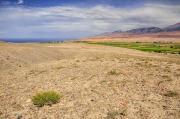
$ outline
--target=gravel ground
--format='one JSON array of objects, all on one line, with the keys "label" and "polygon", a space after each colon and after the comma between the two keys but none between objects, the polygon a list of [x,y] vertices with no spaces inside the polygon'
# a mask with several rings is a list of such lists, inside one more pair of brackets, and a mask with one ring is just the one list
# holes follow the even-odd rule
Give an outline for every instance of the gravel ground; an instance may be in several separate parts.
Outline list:
[{"label": "gravel ground", "polygon": [[[105,46],[92,45],[76,43],[48,44],[0,44],[0,119],[180,119],[180,55],[171,55],[142,52],[130,49],[120,48]],[[32,96],[41,91],[47,91],[52,90],[58,92],[63,96],[58,103],[51,106],[38,107],[34,106],[31,100]]]}]

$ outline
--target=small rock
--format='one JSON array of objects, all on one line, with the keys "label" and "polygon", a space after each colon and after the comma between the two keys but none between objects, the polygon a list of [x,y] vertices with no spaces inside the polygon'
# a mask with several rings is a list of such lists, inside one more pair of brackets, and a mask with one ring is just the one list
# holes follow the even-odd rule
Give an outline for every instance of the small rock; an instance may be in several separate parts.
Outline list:
[{"label": "small rock", "polygon": [[18,114],[16,119],[22,119],[22,115],[20,114]]},{"label": "small rock", "polygon": [[26,102],[26,103],[30,103],[31,101],[31,99],[28,99]]},{"label": "small rock", "polygon": [[92,102],[95,100],[91,99]]},{"label": "small rock", "polygon": [[2,115],[3,114],[0,110],[0,115]]}]

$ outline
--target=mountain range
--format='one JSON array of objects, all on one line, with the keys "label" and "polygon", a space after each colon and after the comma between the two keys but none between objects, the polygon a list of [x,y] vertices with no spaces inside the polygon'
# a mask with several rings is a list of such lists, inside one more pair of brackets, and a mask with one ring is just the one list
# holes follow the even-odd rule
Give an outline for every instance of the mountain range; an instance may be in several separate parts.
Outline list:
[{"label": "mountain range", "polygon": [[112,41],[129,42],[176,42],[180,43],[180,23],[176,23],[176,24],[168,26],[163,28],[155,27],[148,27],[133,29],[125,31],[118,30],[116,31],[103,33],[95,36],[81,39],[79,40],[84,41],[101,41],[99,42],[108,41]]},{"label": "mountain range", "polygon": [[125,31],[117,30],[119,31],[108,32],[98,35],[99,36],[105,36],[120,35],[137,35],[144,34],[142,35],[147,34],[159,33],[164,32],[180,32],[180,23],[176,23],[176,24],[168,26],[164,28],[154,27],[155,26],[151,27],[138,28]]}]

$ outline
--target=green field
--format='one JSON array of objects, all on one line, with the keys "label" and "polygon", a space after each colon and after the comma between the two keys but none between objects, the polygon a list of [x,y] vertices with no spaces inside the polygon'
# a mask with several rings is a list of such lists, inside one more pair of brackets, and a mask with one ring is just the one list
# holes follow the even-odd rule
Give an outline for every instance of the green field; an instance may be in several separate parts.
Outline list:
[{"label": "green field", "polygon": [[104,45],[109,46],[120,47],[134,49],[138,50],[151,52],[164,53],[179,54],[180,54],[180,43],[170,43],[154,42],[153,43],[147,42],[82,42],[85,43],[91,44]]}]

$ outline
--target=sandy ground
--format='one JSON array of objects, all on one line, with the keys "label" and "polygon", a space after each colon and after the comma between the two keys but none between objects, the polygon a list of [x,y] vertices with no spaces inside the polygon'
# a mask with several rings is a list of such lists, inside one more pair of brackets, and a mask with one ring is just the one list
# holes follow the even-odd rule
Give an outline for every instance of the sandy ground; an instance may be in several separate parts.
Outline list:
[{"label": "sandy ground", "polygon": [[[169,55],[143,52],[129,49],[103,46],[73,43],[66,43],[62,44],[0,44],[0,119],[180,119],[180,55]],[[46,106],[39,108],[33,105],[30,98],[39,91],[46,91],[48,90],[53,90],[63,95],[63,97],[60,102],[51,106]]]}]

